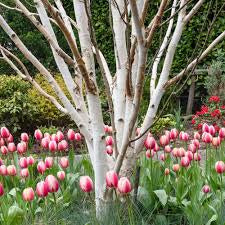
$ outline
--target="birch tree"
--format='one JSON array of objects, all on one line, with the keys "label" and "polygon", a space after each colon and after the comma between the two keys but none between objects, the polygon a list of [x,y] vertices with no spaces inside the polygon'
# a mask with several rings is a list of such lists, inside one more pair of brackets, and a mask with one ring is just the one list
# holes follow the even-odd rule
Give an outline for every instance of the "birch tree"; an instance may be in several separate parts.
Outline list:
[{"label": "birch tree", "polygon": [[[190,20],[197,16],[200,9],[206,4],[204,0],[193,1],[185,0],[161,0],[157,12],[147,25],[146,18],[151,9],[149,5],[149,0],[109,0],[110,14],[111,14],[114,43],[114,52],[116,64],[116,73],[112,74],[105,58],[98,46],[98,42],[103,40],[96,40],[91,11],[91,4],[89,0],[73,0],[75,20],[69,17],[63,6],[63,0],[57,0],[33,0],[36,10],[32,12],[27,9],[22,0],[12,0],[14,7],[6,6],[2,0],[0,6],[5,10],[16,10],[28,19],[38,30],[48,42],[58,69],[63,79],[71,98],[67,97],[58,84],[51,73],[26,46],[9,24],[4,18],[4,12],[0,17],[0,26],[24,56],[40,73],[48,82],[55,92],[59,100],[45,92],[39,84],[34,80],[21,60],[15,54],[0,43],[1,59],[6,61],[21,77],[31,83],[40,93],[51,101],[61,112],[70,116],[80,130],[85,139],[90,158],[95,174],[95,191],[96,213],[97,217],[101,218],[107,203],[113,199],[110,191],[106,190],[105,175],[109,169],[113,169],[122,176],[130,176],[143,148],[143,144],[148,131],[156,117],[160,102],[167,89],[184,77],[216,47],[225,37],[225,30],[207,46],[203,50],[199,56],[187,65],[184,65],[184,69],[177,75],[171,78],[170,74],[177,47],[181,40],[182,34]],[[163,40],[158,47],[151,71],[149,104],[142,125],[138,123],[138,116],[140,109],[143,92],[147,64],[148,54],[157,31],[162,25],[167,27]],[[110,114],[110,121],[113,130],[114,146],[113,156],[108,156],[105,152],[105,140],[104,123],[103,119],[99,88],[96,79],[96,65],[100,68]],[[54,25],[58,27],[68,43],[71,52],[66,52],[60,47],[53,29]],[[140,126],[140,135],[136,137],[136,130],[138,125]],[[170,12],[169,17],[164,16],[166,10]],[[78,32],[78,39],[75,35],[74,31]],[[160,70],[159,64],[163,65]]]}]

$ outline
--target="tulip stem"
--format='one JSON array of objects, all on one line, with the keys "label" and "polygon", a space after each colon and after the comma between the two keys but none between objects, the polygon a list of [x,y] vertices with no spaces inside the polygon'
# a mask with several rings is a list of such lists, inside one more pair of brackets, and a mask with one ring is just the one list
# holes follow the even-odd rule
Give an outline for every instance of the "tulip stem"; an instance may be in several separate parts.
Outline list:
[{"label": "tulip stem", "polygon": [[[55,213],[57,216],[57,203],[55,193],[53,191],[53,195],[55,206]],[[58,225],[58,221],[56,217],[56,225]]]},{"label": "tulip stem", "polygon": [[222,187],[223,185],[222,181],[223,183],[222,176],[223,176],[221,172],[220,177],[221,175],[221,183],[220,192],[220,196],[221,200],[220,198],[221,202],[221,217],[222,215],[222,209],[223,205],[222,192]]},{"label": "tulip stem", "polygon": [[34,224],[34,216],[32,210],[32,203],[30,201],[28,204],[30,209],[31,217],[31,224]]}]

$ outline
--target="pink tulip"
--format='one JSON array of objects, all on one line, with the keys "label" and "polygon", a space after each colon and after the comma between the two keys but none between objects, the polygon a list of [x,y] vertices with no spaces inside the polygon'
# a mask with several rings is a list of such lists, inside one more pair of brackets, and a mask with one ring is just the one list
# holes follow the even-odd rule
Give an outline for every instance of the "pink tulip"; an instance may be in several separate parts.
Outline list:
[{"label": "pink tulip", "polygon": [[159,141],[161,146],[165,146],[169,144],[169,139],[167,135],[163,135],[161,136]]},{"label": "pink tulip", "polygon": [[225,138],[225,128],[220,128],[219,133],[220,138],[223,138],[221,139]]},{"label": "pink tulip", "polygon": [[188,133],[181,131],[179,135],[180,140],[187,142],[189,138],[189,137]]},{"label": "pink tulip", "polygon": [[104,129],[105,133],[109,133],[109,126],[108,125],[104,125]]},{"label": "pink tulip", "polygon": [[53,152],[57,151],[57,145],[56,141],[53,141],[53,140],[49,142],[49,149],[52,153]]},{"label": "pink tulip", "polygon": [[194,153],[194,160],[197,161],[201,161],[201,157],[200,153]]},{"label": "pink tulip", "polygon": [[186,152],[184,148],[180,147],[177,151],[177,157],[181,157],[180,158],[185,156],[185,152]]},{"label": "pink tulip", "polygon": [[193,153],[197,152],[196,151],[196,147],[195,144],[191,143],[188,147],[188,150],[192,152]]},{"label": "pink tulip", "polygon": [[194,139],[190,142],[196,146],[196,149],[199,149],[200,147],[200,143],[198,139]]},{"label": "pink tulip", "polygon": [[166,153],[170,153],[172,150],[170,146],[168,145],[166,145],[164,149],[164,150]]},{"label": "pink tulip", "polygon": [[225,170],[225,165],[223,161],[217,161],[215,165],[215,169],[217,173],[222,174]]},{"label": "pink tulip", "polygon": [[147,150],[148,149],[154,149],[156,144],[156,142],[154,138],[149,136],[148,135],[144,143],[144,144]]},{"label": "pink tulip", "polygon": [[28,201],[29,202],[33,200],[35,196],[33,188],[30,187],[25,189],[24,190],[22,194],[23,199],[24,201]]},{"label": "pink tulip", "polygon": [[6,155],[8,152],[8,148],[5,146],[1,146],[0,150],[2,155]]},{"label": "pink tulip", "polygon": [[75,139],[75,132],[71,129],[69,129],[67,135],[67,136],[70,141],[74,141]]},{"label": "pink tulip", "polygon": [[202,189],[202,190],[205,194],[209,193],[211,189],[210,189],[209,185],[204,185]]},{"label": "pink tulip", "polygon": [[200,132],[195,132],[194,135],[194,139],[198,139],[198,141],[201,137],[199,133]]},{"label": "pink tulip", "polygon": [[3,138],[7,138],[11,135],[10,134],[9,130],[5,127],[1,127],[0,132],[1,137]]},{"label": "pink tulip", "polygon": [[146,151],[146,157],[149,158],[155,157],[154,156],[155,153],[154,150],[150,150],[150,149]]},{"label": "pink tulip", "polygon": [[45,163],[43,161],[39,161],[41,162],[38,162],[37,169],[40,174],[44,174],[44,173],[46,169]]},{"label": "pink tulip", "polygon": [[63,157],[59,160],[61,161],[59,162],[61,167],[64,169],[65,169],[69,166],[69,162],[67,157]]},{"label": "pink tulip", "polygon": [[53,158],[51,157],[47,157],[45,160],[45,165],[47,169],[48,167],[48,169],[52,167],[54,162]]},{"label": "pink tulip", "polygon": [[57,144],[59,141],[58,136],[56,134],[52,134],[50,139],[52,140],[50,141],[55,141]]},{"label": "pink tulip", "polygon": [[21,168],[27,168],[28,164],[27,162],[27,158],[23,157],[21,159],[20,157],[19,164]]},{"label": "pink tulip", "polygon": [[213,137],[212,140],[212,144],[214,147],[218,147],[221,143],[221,140],[219,136],[217,137]]},{"label": "pink tulip", "polygon": [[58,139],[59,142],[63,140],[64,139],[64,135],[61,131],[57,131],[56,135]]},{"label": "pink tulip", "polygon": [[33,157],[32,156],[28,156],[30,157],[27,157],[27,161],[28,165],[33,165],[35,161]]},{"label": "pink tulip", "polygon": [[164,153],[162,154],[160,154],[159,158],[161,161],[165,161],[167,157]]},{"label": "pink tulip", "polygon": [[214,126],[212,125],[210,125],[209,128],[209,132],[213,137],[215,135],[216,131]]},{"label": "pink tulip", "polygon": [[80,182],[79,182],[81,190],[84,192],[91,192],[93,189],[93,183],[90,177],[88,176],[81,176],[80,178]]},{"label": "pink tulip", "polygon": [[15,176],[17,174],[16,167],[14,165],[11,165],[7,166],[7,174],[11,176]]},{"label": "pink tulip", "polygon": [[28,168],[25,168],[20,171],[20,176],[24,178],[27,178],[29,176],[29,172]]},{"label": "pink tulip", "polygon": [[24,144],[25,143],[18,143],[17,146],[17,152],[20,154],[22,154],[26,152],[26,148]]},{"label": "pink tulip", "polygon": [[41,144],[42,148],[47,149],[48,149],[49,144],[50,140],[50,138],[49,137],[45,137],[41,140]]},{"label": "pink tulip", "polygon": [[187,151],[185,154],[186,158],[187,156],[189,160],[192,161],[194,156],[193,157],[193,153],[191,151]]},{"label": "pink tulip", "polygon": [[48,188],[47,183],[43,182],[45,181],[41,181],[37,183],[36,188],[36,192],[38,196],[38,197],[42,198],[47,196],[48,194]]},{"label": "pink tulip", "polygon": [[174,164],[172,167],[172,168],[174,172],[178,172],[180,168],[179,164]]},{"label": "pink tulip", "polygon": [[7,167],[5,165],[1,165],[0,168],[0,175],[5,176],[7,175]]},{"label": "pink tulip", "polygon": [[184,156],[185,157],[182,157],[180,162],[182,167],[188,167],[190,165],[190,161],[188,157]]},{"label": "pink tulip", "polygon": [[106,141],[106,145],[109,146],[109,145],[112,146],[113,144],[113,137],[111,136],[107,136],[105,140]]},{"label": "pink tulip", "polygon": [[68,148],[68,144],[66,140],[62,140],[60,143],[62,144],[63,150],[67,150]]},{"label": "pink tulip", "polygon": [[116,188],[118,184],[118,176],[116,172],[112,170],[113,171],[108,171],[106,174],[106,183],[107,187],[112,188]]},{"label": "pink tulip", "polygon": [[50,140],[51,139],[51,135],[47,132],[45,133],[44,134],[44,138],[48,138]]},{"label": "pink tulip", "polygon": [[203,133],[206,132],[208,133],[209,132],[209,128],[208,124],[204,123],[202,127],[202,131]]},{"label": "pink tulip", "polygon": [[36,131],[35,129],[34,135],[35,139],[39,141],[41,140],[43,136],[42,132],[38,129]]},{"label": "pink tulip", "polygon": [[15,143],[11,142],[12,143],[8,143],[8,148],[9,152],[15,152],[16,151],[16,147]]},{"label": "pink tulip", "polygon": [[52,175],[48,175],[45,180],[46,184],[47,184],[48,192],[53,193],[53,192],[57,192],[59,188],[59,183],[57,179]]},{"label": "pink tulip", "polygon": [[4,194],[4,188],[2,183],[0,183],[0,196],[3,196]]},{"label": "pink tulip", "polygon": [[107,145],[109,146],[106,146],[106,153],[111,156],[113,153],[113,149],[111,145]]},{"label": "pink tulip", "polygon": [[166,176],[170,174],[170,172],[169,168],[165,168],[164,173]]},{"label": "pink tulip", "polygon": [[127,177],[121,177],[118,182],[118,191],[123,194],[127,194],[127,193],[131,192],[132,189],[131,184]]},{"label": "pink tulip", "polygon": [[161,149],[160,148],[156,142],[154,149],[152,149],[156,152],[157,152]]},{"label": "pink tulip", "polygon": [[0,147],[5,145],[5,142],[3,138],[0,138]]},{"label": "pink tulip", "polygon": [[208,144],[212,142],[212,135],[208,133],[205,132],[202,134],[202,138],[203,142],[207,143]]},{"label": "pink tulip", "polygon": [[22,133],[21,136],[21,140],[25,142],[28,142],[29,141],[29,137],[27,133]]},{"label": "pink tulip", "polygon": [[175,157],[178,157],[178,151],[179,149],[175,147],[172,151],[172,155]]},{"label": "pink tulip", "polygon": [[81,134],[79,133],[75,133],[75,140],[77,141],[81,141]]},{"label": "pink tulip", "polygon": [[61,181],[63,181],[65,178],[65,172],[63,171],[58,171],[57,174],[57,178]]},{"label": "pink tulip", "polygon": [[178,136],[178,130],[175,128],[173,128],[170,132],[170,139],[175,140]]},{"label": "pink tulip", "polygon": [[166,130],[165,130],[164,134],[165,132],[165,136],[167,136],[170,142],[170,131]]},{"label": "pink tulip", "polygon": [[7,142],[10,143],[14,141],[14,139],[12,135],[10,134],[8,138],[7,137]]}]

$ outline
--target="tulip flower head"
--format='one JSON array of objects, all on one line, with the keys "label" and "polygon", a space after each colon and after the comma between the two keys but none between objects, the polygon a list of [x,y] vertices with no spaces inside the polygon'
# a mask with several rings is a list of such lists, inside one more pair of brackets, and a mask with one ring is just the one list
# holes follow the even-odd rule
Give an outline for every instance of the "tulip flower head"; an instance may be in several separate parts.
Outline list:
[{"label": "tulip flower head", "polygon": [[170,174],[170,172],[169,168],[165,168],[164,174],[166,175],[166,176]]},{"label": "tulip flower head", "polygon": [[28,142],[29,141],[29,137],[27,133],[22,133],[21,136],[21,140],[25,142]]},{"label": "tulip flower head", "polygon": [[35,129],[34,135],[35,139],[39,141],[41,140],[43,136],[42,132],[38,129],[36,131]]},{"label": "tulip flower head", "polygon": [[190,165],[190,161],[188,157],[184,156],[185,157],[182,157],[180,162],[181,166],[186,168],[187,167]]},{"label": "tulip flower head", "polygon": [[7,174],[11,176],[15,176],[17,174],[16,167],[14,165],[11,165],[7,166]]},{"label": "tulip flower head", "polygon": [[14,142],[10,142],[12,143],[8,143],[8,148],[9,152],[15,152],[16,150],[16,146]]},{"label": "tulip flower head", "polygon": [[54,162],[53,158],[51,157],[47,157],[45,160],[45,165],[47,169],[48,167],[48,169],[52,167]]},{"label": "tulip flower head", "polygon": [[179,164],[174,164],[172,168],[174,172],[178,172],[180,169],[180,168]]},{"label": "tulip flower head", "polygon": [[33,157],[32,156],[28,156],[27,159],[27,164],[31,166],[32,165],[33,165],[35,161]]},{"label": "tulip flower head", "polygon": [[75,139],[77,142],[81,141],[82,138],[80,133],[75,133]]},{"label": "tulip flower head", "polygon": [[17,144],[17,150],[18,154],[24,154],[26,151],[26,145],[25,147],[24,143],[21,142]]},{"label": "tulip flower head", "polygon": [[225,128],[220,128],[219,133],[220,138],[223,139],[225,138]]},{"label": "tulip flower head", "polygon": [[2,155],[6,155],[8,152],[8,148],[5,146],[1,146],[0,150]]},{"label": "tulip flower head", "polygon": [[113,153],[113,149],[111,145],[107,145],[109,146],[106,146],[106,153],[111,156]]},{"label": "tulip flower head", "polygon": [[80,178],[80,182],[79,182],[81,190],[84,192],[91,192],[93,189],[93,183],[90,177],[88,176],[81,176]]},{"label": "tulip flower head", "polygon": [[112,146],[114,141],[113,142],[113,137],[111,136],[107,136],[105,140],[106,144],[106,146]]},{"label": "tulip flower head", "polygon": [[45,180],[46,184],[47,184],[48,192],[53,193],[53,192],[57,192],[59,188],[59,183],[57,179],[52,175],[48,175]]},{"label": "tulip flower head", "polygon": [[33,188],[29,187],[29,188],[24,189],[22,195],[24,201],[30,202],[34,200],[34,196],[35,196]]},{"label": "tulip flower head", "polygon": [[63,181],[65,178],[65,172],[63,171],[58,171],[57,174],[57,178],[61,181]]},{"label": "tulip flower head", "polygon": [[27,162],[27,158],[26,157],[22,157],[21,159],[20,157],[19,164],[21,168],[27,168],[28,164]]},{"label": "tulip flower head", "polygon": [[154,149],[156,144],[156,142],[154,138],[155,137],[147,136],[146,141],[145,139],[144,145],[146,148],[147,149]]},{"label": "tulip flower head", "polygon": [[126,194],[130,193],[132,189],[131,184],[127,177],[121,177],[118,182],[118,187],[117,187],[119,192],[122,194]]},{"label": "tulip flower head", "polygon": [[67,133],[68,140],[73,141],[75,140],[75,132],[71,129],[69,129]]},{"label": "tulip flower head", "polygon": [[37,169],[40,174],[44,174],[45,170],[46,172],[46,167],[44,162],[43,161],[39,161],[41,162],[38,162],[37,167]]},{"label": "tulip flower head", "polygon": [[59,162],[61,167],[64,169],[66,169],[69,165],[69,161],[67,157],[63,157],[59,160],[61,161]]},{"label": "tulip flower head", "polygon": [[1,165],[0,168],[0,175],[5,176],[7,175],[7,167],[5,165]]},{"label": "tulip flower head", "polygon": [[52,153],[53,152],[57,151],[57,144],[55,140],[51,140],[49,143],[49,149]]},{"label": "tulip flower head", "polygon": [[49,145],[50,139],[49,137],[43,137],[45,138],[41,139],[41,144],[42,148],[47,149],[48,149]]},{"label": "tulip flower head", "polygon": [[6,139],[7,138],[11,135],[10,134],[9,130],[5,127],[1,127],[0,132],[1,137]]},{"label": "tulip flower head", "polygon": [[222,174],[225,170],[225,165],[223,161],[217,161],[215,165],[215,169],[217,173]]},{"label": "tulip flower head", "polygon": [[159,141],[161,146],[165,146],[169,144],[169,139],[168,135],[163,135],[161,136]]},{"label": "tulip flower head", "polygon": [[38,197],[43,198],[47,196],[48,194],[48,187],[46,182],[42,181],[41,181],[37,183],[36,188],[36,192],[38,196]]},{"label": "tulip flower head", "polygon": [[147,150],[146,152],[146,156],[147,158],[151,158],[154,157],[155,153],[154,150]]},{"label": "tulip flower head", "polygon": [[178,134],[179,134],[177,129],[175,128],[171,130],[170,133],[170,138],[171,140],[175,140],[178,136]]},{"label": "tulip flower head", "polygon": [[4,194],[4,188],[2,183],[0,183],[0,196],[3,196]]},{"label": "tulip flower head", "polygon": [[64,139],[64,135],[61,131],[57,131],[56,135],[58,139],[59,142],[63,140]]},{"label": "tulip flower head", "polygon": [[29,172],[28,168],[25,168],[20,171],[20,176],[24,178],[27,178],[29,176]]},{"label": "tulip flower head", "polygon": [[207,192],[208,194],[211,190],[209,185],[204,185],[202,189],[203,193],[207,194]]},{"label": "tulip flower head", "polygon": [[107,187],[112,188],[117,188],[118,182],[118,176],[116,172],[112,170],[113,171],[108,171],[106,174],[106,183]]}]

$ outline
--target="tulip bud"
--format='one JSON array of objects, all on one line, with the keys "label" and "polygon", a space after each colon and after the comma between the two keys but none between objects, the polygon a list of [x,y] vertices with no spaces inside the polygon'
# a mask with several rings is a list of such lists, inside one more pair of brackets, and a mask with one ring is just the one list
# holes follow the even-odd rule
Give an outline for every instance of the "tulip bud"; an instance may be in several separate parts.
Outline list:
[{"label": "tulip bud", "polygon": [[189,137],[188,133],[181,131],[179,135],[180,140],[187,142],[189,138]]},{"label": "tulip bud", "polygon": [[225,138],[225,128],[220,128],[219,132],[219,136],[221,139]]},{"label": "tulip bud", "polygon": [[22,133],[21,136],[21,140],[25,142],[28,142],[29,141],[29,137],[27,133]]},{"label": "tulip bud", "polygon": [[42,148],[47,149],[48,149],[49,144],[50,140],[50,138],[49,137],[45,137],[41,140],[41,144]]},{"label": "tulip bud", "polygon": [[47,183],[43,182],[45,181],[40,181],[39,183],[38,181],[36,188],[36,192],[38,196],[38,197],[42,198],[47,196],[48,194],[48,188]]},{"label": "tulip bud", "polygon": [[43,161],[39,161],[41,162],[38,162],[37,169],[40,174],[44,174],[44,173],[46,169],[45,163]]},{"label": "tulip bud", "polygon": [[11,176],[15,176],[17,174],[16,167],[13,165],[9,165],[7,168],[7,174]]},{"label": "tulip bud", "polygon": [[147,150],[146,152],[146,156],[147,158],[151,158],[154,157],[154,153],[155,154],[154,150]]},{"label": "tulip bud", "polygon": [[225,170],[225,165],[223,161],[217,161],[215,165],[215,169],[217,173],[222,174]]},{"label": "tulip bud", "polygon": [[25,168],[20,171],[20,176],[24,178],[27,178],[29,176],[29,172],[28,168]]},{"label": "tulip bud", "polygon": [[46,168],[51,168],[53,165],[54,161],[52,157],[47,157],[45,160],[45,164]]},{"label": "tulip bud", "polygon": [[79,182],[81,190],[84,192],[91,192],[93,189],[93,183],[90,177],[88,176],[81,176],[80,178],[80,182]]},{"label": "tulip bud", "polygon": [[75,139],[75,132],[71,129],[69,129],[67,135],[67,136],[70,141],[74,141]]},{"label": "tulip bud", "polygon": [[0,138],[0,146],[4,146],[5,144],[5,142],[3,138]]},{"label": "tulip bud", "polygon": [[170,133],[170,139],[175,140],[178,136],[178,130],[175,128],[171,130]]},{"label": "tulip bud", "polygon": [[156,142],[154,138],[149,136],[148,135],[144,143],[144,144],[147,150],[148,149],[154,149],[156,144]]},{"label": "tulip bud", "polygon": [[190,142],[196,146],[196,149],[199,149],[200,147],[200,143],[198,139],[194,139]]},{"label": "tulip bud", "polygon": [[24,189],[24,190],[22,194],[23,199],[24,201],[28,201],[29,202],[33,200],[35,195],[34,192],[33,188],[29,187],[31,188],[28,188]]},{"label": "tulip bud", "polygon": [[0,196],[3,196],[4,194],[4,188],[2,183],[0,183]]},{"label": "tulip bud", "polygon": [[104,125],[104,129],[105,133],[109,133],[109,126],[108,125]]},{"label": "tulip bud", "polygon": [[182,148],[182,147],[178,149],[177,152],[177,157],[181,157],[180,158],[185,156],[185,152],[186,152],[184,148]]},{"label": "tulip bud", "polygon": [[194,139],[198,139],[199,140],[201,138],[199,132],[195,132],[194,135]]},{"label": "tulip bud", "polygon": [[132,189],[130,181],[129,182],[128,178],[124,177],[121,177],[118,182],[118,191],[123,194],[127,194],[127,193],[131,192]]},{"label": "tulip bud", "polygon": [[212,142],[212,135],[208,133],[204,132],[202,135],[202,138],[203,142],[208,143],[208,144]]},{"label": "tulip bud", "polygon": [[164,150],[166,153],[170,153],[172,150],[170,146],[168,145],[166,145],[164,149]]},{"label": "tulip bud", "polygon": [[178,172],[180,168],[179,164],[174,164],[172,168],[174,172]]},{"label": "tulip bud", "polygon": [[7,137],[7,142],[10,143],[14,141],[14,139],[12,135],[10,133],[8,139]]},{"label": "tulip bud", "polygon": [[17,146],[17,152],[20,154],[24,154],[26,152],[26,148],[24,144],[25,143],[18,143]]},{"label": "tulip bud", "polygon": [[164,153],[162,154],[160,154],[159,158],[161,161],[165,161],[167,157]]},{"label": "tulip bud", "polygon": [[45,133],[44,134],[44,138],[48,138],[50,140],[51,139],[51,135],[47,132]]},{"label": "tulip bud", "polygon": [[8,148],[9,152],[15,152],[16,150],[16,145],[12,142],[10,143],[8,143]]},{"label": "tulip bud", "polygon": [[106,146],[106,150],[107,154],[111,156],[113,153],[113,149],[111,145],[107,145],[109,146]]},{"label": "tulip bud", "polygon": [[113,144],[113,137],[111,136],[107,136],[105,140],[106,142],[106,146],[110,146],[108,145],[112,146]]},{"label": "tulip bud", "polygon": [[190,165],[190,161],[188,157],[184,156],[183,158],[182,156],[180,163],[182,167],[188,167]]},{"label": "tulip bud", "polygon": [[216,131],[213,125],[210,125],[209,128],[209,132],[213,137],[215,135]]},{"label": "tulip bud", "polygon": [[168,176],[170,172],[169,168],[165,168],[164,174],[167,176],[167,174]]},{"label": "tulip bud", "polygon": [[56,134],[52,134],[50,139],[52,140],[50,141],[55,141],[57,144],[59,141],[58,136]]},{"label": "tulip bud", "polygon": [[179,149],[175,147],[172,151],[172,155],[175,157],[178,157],[178,151]]},{"label": "tulip bud", "polygon": [[118,184],[118,176],[116,172],[112,170],[113,171],[108,171],[106,174],[106,183],[107,187],[112,188],[116,188]]},{"label": "tulip bud", "polygon": [[21,168],[27,168],[28,164],[27,162],[27,158],[23,157],[21,159],[20,157],[19,164]]},{"label": "tulip bud", "polygon": [[204,132],[208,133],[209,132],[209,128],[208,124],[204,123],[202,126],[202,130],[203,134]]},{"label": "tulip bud", "polygon": [[197,161],[201,161],[201,157],[200,153],[194,153],[194,160]]},{"label": "tulip bud", "polygon": [[46,184],[47,184],[48,192],[53,193],[53,192],[57,192],[59,188],[59,184],[57,179],[52,175],[48,175],[45,180]]},{"label": "tulip bud", "polygon": [[202,189],[202,191],[206,194],[210,192],[211,190],[209,186],[210,185],[204,185]]},{"label": "tulip bud", "polygon": [[0,168],[0,175],[5,176],[7,175],[7,167],[5,165],[1,165]]},{"label": "tulip bud", "polygon": [[66,140],[63,140],[59,143],[61,143],[63,150],[67,150],[68,148],[68,144]]},{"label": "tulip bud", "polygon": [[57,145],[56,141],[53,141],[53,140],[49,142],[49,149],[51,152],[55,152],[57,149]]},{"label": "tulip bud", "polygon": [[81,141],[81,134],[79,133],[75,133],[75,140],[77,141]]},{"label": "tulip bud", "polygon": [[193,153],[191,151],[187,151],[185,154],[186,158],[187,156],[189,160],[192,161],[194,156],[193,157]]},{"label": "tulip bud", "polygon": [[188,147],[188,150],[192,152],[193,153],[197,152],[196,151],[196,147],[195,144],[191,143]]},{"label": "tulip bud", "polygon": [[35,161],[33,157],[32,156],[28,156],[30,157],[27,157],[27,164],[29,165],[33,165]]},{"label": "tulip bud", "polygon": [[5,127],[1,127],[0,134],[2,138],[7,138],[11,135],[10,134],[9,130]]},{"label": "tulip bud", "polygon": [[218,135],[218,137],[213,137],[212,140],[212,145],[216,147],[218,147],[221,143],[221,139]]},{"label": "tulip bud", "polygon": [[0,150],[2,154],[2,155],[6,155],[8,152],[8,148],[5,146],[1,146]]},{"label": "tulip bud", "polygon": [[56,135],[58,139],[59,142],[63,140],[64,139],[64,135],[61,131],[57,131]]},{"label": "tulip bud", "polygon": [[160,148],[156,142],[154,149],[155,152],[157,152],[161,149]]},{"label": "tulip bud", "polygon": [[69,166],[69,162],[67,157],[62,157],[60,160],[60,166],[64,169],[65,169]]},{"label": "tulip bud", "polygon": [[160,138],[160,144],[161,146],[165,146],[169,144],[169,139],[167,135],[162,135]]},{"label": "tulip bud", "polygon": [[39,141],[41,140],[43,136],[42,132],[38,129],[36,131],[35,129],[34,135],[35,139]]},{"label": "tulip bud", "polygon": [[57,174],[57,178],[61,181],[63,181],[65,178],[65,172],[63,171],[58,171]]}]

